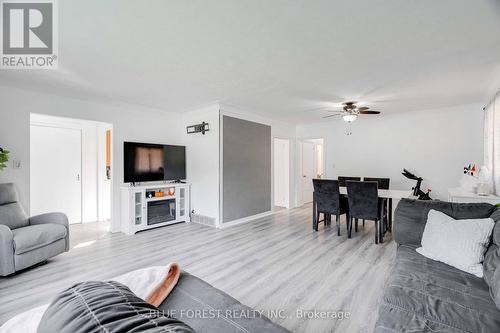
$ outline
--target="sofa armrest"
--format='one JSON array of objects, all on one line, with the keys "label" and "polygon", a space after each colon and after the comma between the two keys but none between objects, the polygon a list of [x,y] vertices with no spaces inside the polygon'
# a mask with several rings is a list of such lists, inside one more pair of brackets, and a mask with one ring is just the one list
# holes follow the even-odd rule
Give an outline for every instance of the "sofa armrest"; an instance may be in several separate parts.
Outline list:
[{"label": "sofa armrest", "polygon": [[0,225],[0,276],[5,276],[11,274],[15,272],[14,259],[14,249],[13,234],[9,227],[4,225]]},{"label": "sofa armrest", "polygon": [[67,216],[63,213],[48,213],[39,215],[28,218],[30,225],[49,224],[49,223],[53,224],[57,224],[61,225],[65,227],[67,232],[66,235],[66,247],[65,252],[69,251],[69,224]]},{"label": "sofa armrest", "polygon": [[393,229],[393,235],[395,242],[401,245],[409,245],[420,246],[423,233],[427,220],[428,209],[426,212],[424,205],[418,204],[418,201],[409,199],[401,199],[395,210]]}]

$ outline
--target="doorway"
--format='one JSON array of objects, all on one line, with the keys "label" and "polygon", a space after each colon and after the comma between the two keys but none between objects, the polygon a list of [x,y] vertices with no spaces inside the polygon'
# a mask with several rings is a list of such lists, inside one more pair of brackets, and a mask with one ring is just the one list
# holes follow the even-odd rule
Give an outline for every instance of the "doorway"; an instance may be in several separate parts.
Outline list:
[{"label": "doorway", "polygon": [[50,212],[62,212],[67,215],[70,224],[84,224],[94,222],[109,222],[111,218],[112,190],[112,172],[111,155],[112,125],[106,123],[36,114],[30,114],[30,214],[35,215]]},{"label": "doorway", "polygon": [[313,198],[313,187],[312,180],[316,178],[324,178],[325,174],[324,170],[325,166],[324,139],[320,138],[321,139],[308,139],[300,141],[300,158],[299,162],[300,178],[299,185],[300,183],[300,203],[304,204],[312,202]]},{"label": "doorway", "polygon": [[290,208],[290,203],[289,199],[290,195],[290,189],[289,185],[290,181],[290,141],[287,139],[274,138],[274,176],[274,207]]}]

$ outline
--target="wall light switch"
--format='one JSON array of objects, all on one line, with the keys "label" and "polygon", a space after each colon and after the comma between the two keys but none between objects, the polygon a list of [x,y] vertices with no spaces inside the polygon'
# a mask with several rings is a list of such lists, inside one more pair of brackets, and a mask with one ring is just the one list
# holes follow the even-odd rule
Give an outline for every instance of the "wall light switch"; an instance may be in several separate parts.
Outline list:
[{"label": "wall light switch", "polygon": [[20,169],[21,167],[21,161],[17,160],[14,160],[13,163],[13,168],[16,169]]}]

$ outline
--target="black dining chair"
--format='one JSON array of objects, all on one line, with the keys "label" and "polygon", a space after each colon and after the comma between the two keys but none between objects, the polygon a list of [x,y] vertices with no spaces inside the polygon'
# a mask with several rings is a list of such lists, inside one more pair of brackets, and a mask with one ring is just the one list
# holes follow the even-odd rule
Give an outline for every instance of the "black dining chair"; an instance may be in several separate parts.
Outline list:
[{"label": "black dining chair", "polygon": [[323,214],[325,226],[331,222],[331,216],[335,214],[336,218],[337,232],[340,237],[340,215],[348,214],[348,202],[346,197],[340,195],[339,187],[339,183],[337,180],[317,179],[313,179],[313,185],[314,189],[313,198],[314,207],[313,226],[314,231],[318,231],[318,225],[320,221],[320,214]]},{"label": "black dining chair", "polygon": [[389,188],[390,182],[390,178],[378,178],[368,177],[364,177],[363,180],[366,181],[376,181],[378,185],[378,189],[388,190]]},{"label": "black dining chair", "polygon": [[[384,178],[368,177],[364,177],[363,180],[366,181],[376,181],[378,184],[378,189],[387,190],[389,190],[390,184],[390,178]],[[387,214],[387,205],[388,199],[384,199],[384,209],[386,209],[383,214]],[[390,225],[387,225],[383,227],[390,230]],[[363,227],[365,224],[365,220],[363,220]]]},{"label": "black dining chair", "polygon": [[357,177],[343,176],[339,176],[338,178],[339,186],[344,187],[346,186],[346,181],[361,181],[361,177]]},{"label": "black dining chair", "polygon": [[357,222],[358,219],[371,220],[375,221],[375,244],[383,243],[383,239],[382,224],[385,217],[384,215],[383,202],[378,196],[378,186],[377,182],[353,181],[347,181],[346,183],[349,207],[348,232],[348,237],[352,238],[352,230],[353,218]]}]

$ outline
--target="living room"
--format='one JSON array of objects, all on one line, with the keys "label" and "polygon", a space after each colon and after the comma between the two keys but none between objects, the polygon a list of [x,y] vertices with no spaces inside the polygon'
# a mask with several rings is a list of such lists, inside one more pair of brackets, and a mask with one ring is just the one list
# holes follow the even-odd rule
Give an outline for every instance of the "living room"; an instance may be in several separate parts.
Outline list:
[{"label": "living room", "polygon": [[[2,5],[2,61],[0,71],[0,313],[0,332],[154,332],[162,327],[181,332],[496,332],[500,331],[500,240],[496,204],[500,203],[498,151],[500,126],[495,118],[500,106],[500,4],[495,0],[467,1],[215,1],[197,2],[63,1],[45,0],[31,9],[29,2],[3,0]],[[116,290],[138,301],[133,312],[124,309]],[[86,127],[92,126],[93,141],[85,140]],[[79,297],[90,305],[85,311],[78,302]],[[39,131],[41,127],[68,131],[56,132]],[[98,296],[107,294],[108,304],[102,304]],[[94,315],[100,325],[90,324]]]}]

